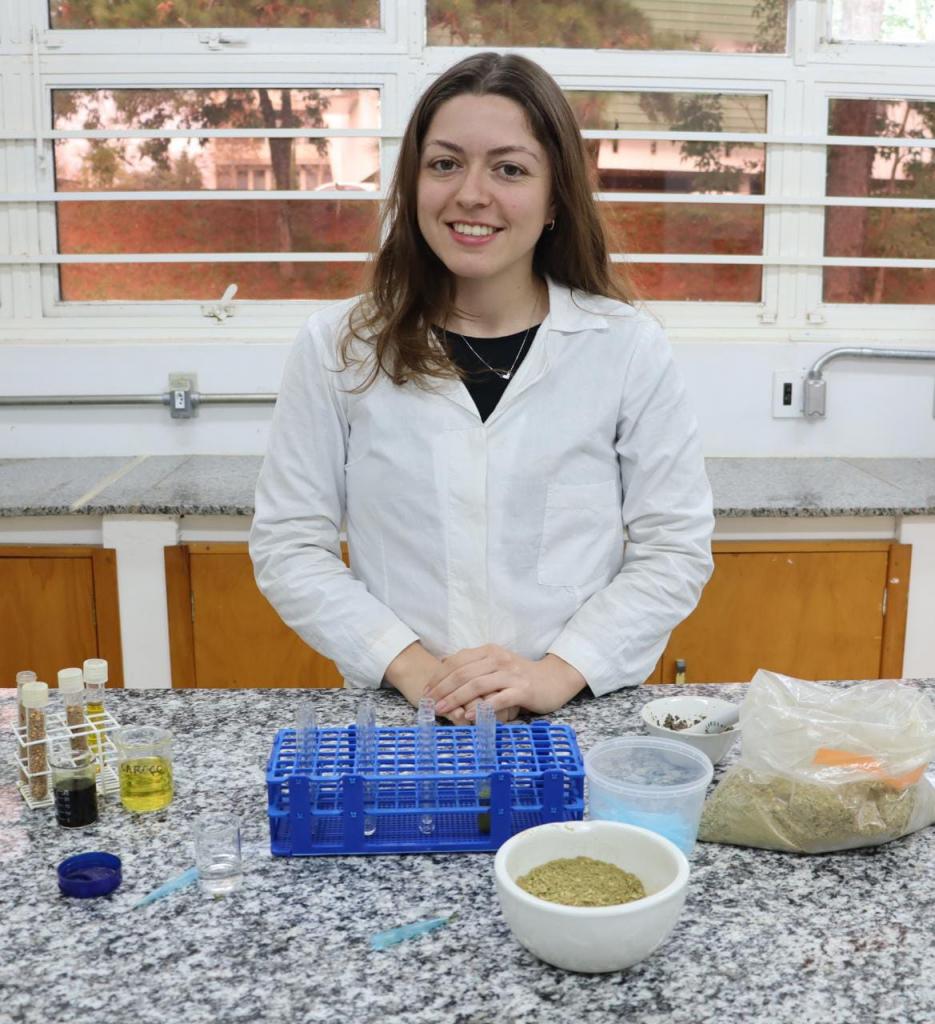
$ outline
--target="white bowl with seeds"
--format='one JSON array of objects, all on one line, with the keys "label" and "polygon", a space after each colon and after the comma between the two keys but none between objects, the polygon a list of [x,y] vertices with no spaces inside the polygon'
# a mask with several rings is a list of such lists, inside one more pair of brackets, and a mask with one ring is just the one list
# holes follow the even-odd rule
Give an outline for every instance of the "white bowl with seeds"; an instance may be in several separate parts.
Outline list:
[{"label": "white bowl with seeds", "polygon": [[737,706],[732,702],[718,698],[685,696],[655,699],[642,707],[641,717],[647,732],[653,735],[686,743],[706,754],[713,764],[717,764],[724,758],[741,734],[741,728],[739,722],[727,731],[708,734],[690,734],[683,730],[711,716],[729,710]]},{"label": "white bowl with seeds", "polygon": [[[499,847],[493,866],[502,913],[515,938],[539,959],[562,969],[585,973],[601,973],[623,970],[647,958],[664,942],[676,925],[686,897],[689,874],[688,860],[673,842],[649,830],[617,822],[593,820],[543,824],[516,834]],[[629,902],[602,906],[571,906],[534,896],[518,883],[536,869],[560,859],[584,857],[613,865],[637,877],[647,895]]]}]

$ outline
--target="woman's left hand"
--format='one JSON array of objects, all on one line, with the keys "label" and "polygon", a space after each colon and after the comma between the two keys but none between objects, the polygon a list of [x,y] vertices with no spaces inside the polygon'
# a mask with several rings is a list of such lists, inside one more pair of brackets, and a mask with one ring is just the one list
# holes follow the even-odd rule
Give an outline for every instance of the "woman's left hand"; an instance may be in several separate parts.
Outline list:
[{"label": "woman's left hand", "polygon": [[465,649],[443,659],[426,686],[425,695],[436,700],[436,712],[440,715],[449,715],[461,707],[466,721],[474,720],[473,704],[480,700],[488,700],[499,714],[517,706],[536,714],[547,714],[560,708],[586,685],[584,677],[568,663],[550,653],[538,661],[530,660],[495,644],[490,644],[477,648]]}]

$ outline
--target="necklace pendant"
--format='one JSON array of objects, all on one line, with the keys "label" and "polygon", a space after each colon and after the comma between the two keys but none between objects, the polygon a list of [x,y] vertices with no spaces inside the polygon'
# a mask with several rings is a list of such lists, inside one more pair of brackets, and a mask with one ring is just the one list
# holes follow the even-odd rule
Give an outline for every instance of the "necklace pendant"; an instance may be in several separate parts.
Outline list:
[{"label": "necklace pendant", "polygon": [[509,381],[512,376],[512,371],[502,372],[497,371],[497,374],[501,379]]}]

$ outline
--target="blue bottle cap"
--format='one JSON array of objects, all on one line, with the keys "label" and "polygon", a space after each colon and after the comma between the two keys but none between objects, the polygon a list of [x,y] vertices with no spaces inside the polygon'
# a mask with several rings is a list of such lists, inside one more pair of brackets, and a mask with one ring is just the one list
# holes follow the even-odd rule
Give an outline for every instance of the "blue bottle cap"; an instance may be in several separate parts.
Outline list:
[{"label": "blue bottle cap", "polygon": [[58,867],[59,888],[64,895],[79,898],[92,898],[109,894],[120,886],[122,878],[120,857],[105,852],[95,851],[70,857],[60,863]]}]

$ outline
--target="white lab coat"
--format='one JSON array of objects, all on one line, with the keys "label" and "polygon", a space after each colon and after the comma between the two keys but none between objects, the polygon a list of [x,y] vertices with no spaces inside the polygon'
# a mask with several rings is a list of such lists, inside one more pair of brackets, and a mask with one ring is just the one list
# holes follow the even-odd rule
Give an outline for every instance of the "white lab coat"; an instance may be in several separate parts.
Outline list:
[{"label": "white lab coat", "polygon": [[[285,622],[313,647],[335,661],[349,686],[378,687],[391,660],[416,639],[437,657],[491,642],[535,660],[552,651],[581,672],[595,695],[641,683],[651,671],[673,627],[689,614],[711,572],[712,501],[693,415],[662,330],[650,317],[614,300],[574,293],[549,281],[550,309],[518,371],[485,424],[461,380],[442,381],[429,392],[413,384],[397,387],[384,374],[364,393],[348,393],[364,374],[360,368],[337,369],[336,346],[353,300],[317,310],[301,330],[287,364],[258,486],[250,544],[258,585]],[[340,531],[346,521],[351,570],[340,559]]]}]

